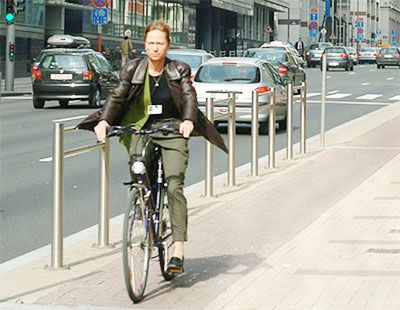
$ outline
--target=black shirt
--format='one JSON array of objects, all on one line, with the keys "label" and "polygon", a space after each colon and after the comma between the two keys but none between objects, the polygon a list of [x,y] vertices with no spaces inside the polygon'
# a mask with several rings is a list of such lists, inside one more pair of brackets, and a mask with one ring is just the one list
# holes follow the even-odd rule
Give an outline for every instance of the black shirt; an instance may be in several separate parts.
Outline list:
[{"label": "black shirt", "polygon": [[[154,77],[150,75],[150,86],[151,100],[153,105],[162,105],[162,114],[149,115],[149,121],[154,121],[173,118],[180,119],[180,115],[172,98],[170,90],[167,84],[166,75],[164,71],[160,76]],[[158,83],[158,86],[155,84]]]}]

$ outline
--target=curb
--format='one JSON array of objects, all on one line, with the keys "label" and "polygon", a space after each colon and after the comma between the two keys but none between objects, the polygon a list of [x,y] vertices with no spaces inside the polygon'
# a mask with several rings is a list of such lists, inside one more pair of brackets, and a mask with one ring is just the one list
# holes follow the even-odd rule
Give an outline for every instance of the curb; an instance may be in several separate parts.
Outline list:
[{"label": "curb", "polygon": [[1,92],[1,97],[10,97],[17,96],[32,95],[32,92],[22,91],[5,91]]}]

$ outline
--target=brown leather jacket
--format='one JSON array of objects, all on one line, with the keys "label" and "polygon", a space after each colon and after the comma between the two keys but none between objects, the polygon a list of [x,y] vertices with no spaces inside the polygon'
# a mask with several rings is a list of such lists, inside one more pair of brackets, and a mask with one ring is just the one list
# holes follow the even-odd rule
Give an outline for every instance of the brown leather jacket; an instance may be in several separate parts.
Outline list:
[{"label": "brown leather jacket", "polygon": [[[204,115],[198,108],[196,93],[190,80],[191,71],[189,66],[183,62],[171,60],[167,58],[165,64],[165,71],[167,75],[167,83],[170,89],[173,100],[176,105],[182,120],[189,120],[193,121],[195,127],[192,136],[201,135],[224,151],[228,152],[227,148],[222,138],[215,127]],[[120,75],[120,81],[117,87],[110,93],[102,110],[96,112],[90,115],[77,126],[80,129],[92,130],[100,120],[106,120],[110,125],[119,125],[130,104],[133,104],[140,95],[144,88],[143,86],[147,67],[147,58],[131,60],[123,69]]]}]

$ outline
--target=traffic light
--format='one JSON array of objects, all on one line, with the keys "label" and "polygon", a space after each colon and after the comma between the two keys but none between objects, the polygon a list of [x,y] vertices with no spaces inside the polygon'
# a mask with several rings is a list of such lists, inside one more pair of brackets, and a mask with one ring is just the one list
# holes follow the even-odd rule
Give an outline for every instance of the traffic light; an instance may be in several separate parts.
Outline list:
[{"label": "traffic light", "polygon": [[15,12],[17,15],[20,11],[21,12],[25,10],[25,0],[15,0]]},{"label": "traffic light", "polygon": [[9,59],[10,61],[14,61],[15,55],[15,44],[14,44],[10,42],[9,45]]},{"label": "traffic light", "polygon": [[14,1],[15,0],[6,0],[6,12],[5,19],[7,24],[11,24],[14,23],[15,18]]}]

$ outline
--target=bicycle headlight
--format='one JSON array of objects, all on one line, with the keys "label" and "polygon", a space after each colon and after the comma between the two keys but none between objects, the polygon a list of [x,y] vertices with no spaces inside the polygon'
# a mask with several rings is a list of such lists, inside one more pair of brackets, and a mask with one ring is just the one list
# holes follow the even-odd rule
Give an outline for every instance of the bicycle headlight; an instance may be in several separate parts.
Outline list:
[{"label": "bicycle headlight", "polygon": [[131,169],[134,174],[141,174],[145,173],[145,167],[144,163],[140,161],[137,161],[133,163]]}]

